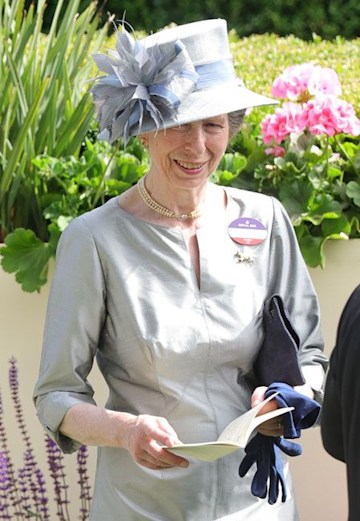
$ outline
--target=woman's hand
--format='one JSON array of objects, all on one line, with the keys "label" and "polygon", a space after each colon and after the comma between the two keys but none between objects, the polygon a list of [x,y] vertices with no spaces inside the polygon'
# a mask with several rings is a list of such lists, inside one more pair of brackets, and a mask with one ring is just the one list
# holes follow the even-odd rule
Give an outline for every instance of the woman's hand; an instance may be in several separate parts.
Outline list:
[{"label": "woman's hand", "polygon": [[[277,437],[283,435],[283,426],[281,417],[275,417],[265,422],[258,426],[257,431],[262,434],[268,436]],[[251,398],[251,406],[253,407],[257,405],[265,399],[265,393],[268,387],[263,386],[255,388]],[[259,415],[275,410],[279,408],[277,403],[275,399],[272,399],[260,410]]]},{"label": "woman's hand", "polygon": [[135,416],[129,423],[125,440],[125,447],[129,452],[137,463],[148,468],[158,470],[180,466],[185,468],[189,466],[189,462],[185,459],[171,453],[161,446],[171,447],[181,443],[174,430],[165,418],[148,415]]},{"label": "woman's hand", "polygon": [[186,459],[175,455],[166,450],[162,446],[172,447],[173,445],[181,443],[178,438],[176,433],[165,418],[148,415],[137,415],[105,409],[92,404],[76,404],[67,411],[60,427],[61,433],[85,445],[113,447],[126,449],[138,464],[151,469],[163,469],[177,467],[188,467],[189,463]]}]

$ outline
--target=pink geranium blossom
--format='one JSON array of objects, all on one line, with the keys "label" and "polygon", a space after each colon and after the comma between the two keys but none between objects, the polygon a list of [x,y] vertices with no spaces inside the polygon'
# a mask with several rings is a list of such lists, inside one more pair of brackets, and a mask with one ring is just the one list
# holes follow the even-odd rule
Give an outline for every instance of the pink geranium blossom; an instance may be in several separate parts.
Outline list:
[{"label": "pink geranium blossom", "polygon": [[282,107],[277,108],[273,114],[268,114],[263,120],[261,124],[261,128],[264,141],[265,144],[270,144],[274,142],[280,144],[292,133],[299,133],[304,130],[306,123],[306,116],[304,119],[304,111],[302,105],[290,102],[285,102]]},{"label": "pink geranium blossom", "polygon": [[344,133],[356,136],[360,135],[360,121],[356,116],[353,106],[347,102],[334,96],[320,96],[308,101],[304,108],[307,121],[306,125],[311,134],[317,135],[324,134],[332,136],[338,133]]},{"label": "pink geranium blossom", "polygon": [[342,92],[341,85],[338,77],[336,73],[333,69],[324,67],[316,66],[318,67],[314,67],[311,77],[309,78],[308,87],[309,94],[315,96],[323,94],[331,96],[340,96]]},{"label": "pink geranium blossom", "polygon": [[304,101],[312,96],[320,94],[324,94],[337,96],[341,95],[341,86],[337,74],[333,69],[321,67],[310,63],[302,64],[288,67],[273,83],[271,91],[273,96],[284,99],[288,99],[293,101],[300,100]]},{"label": "pink geranium blossom", "polygon": [[271,92],[274,97],[296,101],[305,91],[307,91],[310,78],[313,73],[314,65],[311,63],[306,63],[304,64],[291,66],[284,70],[282,74],[275,79],[272,86]]},{"label": "pink geranium blossom", "polygon": [[333,136],[339,133],[344,133],[356,136],[360,135],[360,121],[356,116],[355,111],[352,105],[338,97],[341,93],[341,86],[337,74],[333,69],[317,66],[311,63],[306,63],[289,67],[273,82],[272,92],[274,96],[295,101],[286,101],[271,114],[267,115],[261,123],[261,127],[264,143],[273,146],[273,149],[267,148],[267,152],[275,156],[279,153],[274,145],[283,145],[285,140],[293,134],[300,134],[306,131],[311,134]]}]

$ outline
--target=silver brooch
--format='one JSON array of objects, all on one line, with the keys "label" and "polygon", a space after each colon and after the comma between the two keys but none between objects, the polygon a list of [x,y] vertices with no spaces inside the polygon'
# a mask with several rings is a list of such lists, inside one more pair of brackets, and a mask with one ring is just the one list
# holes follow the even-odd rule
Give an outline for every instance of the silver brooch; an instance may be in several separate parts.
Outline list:
[{"label": "silver brooch", "polygon": [[254,262],[255,259],[253,255],[249,255],[241,253],[242,252],[237,251],[234,255],[234,256],[236,263],[244,263],[248,265],[249,266],[253,266]]}]

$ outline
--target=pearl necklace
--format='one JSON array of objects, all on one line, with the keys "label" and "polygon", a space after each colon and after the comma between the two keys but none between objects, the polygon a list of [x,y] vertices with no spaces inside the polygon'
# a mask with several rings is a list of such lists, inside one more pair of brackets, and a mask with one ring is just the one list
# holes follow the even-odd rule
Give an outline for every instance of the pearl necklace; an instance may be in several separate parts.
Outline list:
[{"label": "pearl necklace", "polygon": [[198,210],[194,210],[186,214],[177,214],[173,211],[163,206],[151,197],[145,186],[145,175],[139,179],[137,185],[137,189],[142,199],[146,204],[149,207],[156,212],[166,217],[173,218],[181,221],[198,218],[201,214]]}]

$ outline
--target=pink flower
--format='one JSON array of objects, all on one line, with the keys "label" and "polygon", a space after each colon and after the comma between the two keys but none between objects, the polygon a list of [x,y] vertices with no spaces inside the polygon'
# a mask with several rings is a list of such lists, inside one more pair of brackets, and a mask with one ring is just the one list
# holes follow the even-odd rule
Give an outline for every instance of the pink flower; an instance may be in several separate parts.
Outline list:
[{"label": "pink flower", "polygon": [[308,90],[311,95],[316,96],[320,94],[337,96],[341,95],[342,91],[339,79],[336,73],[333,69],[329,68],[325,68],[317,66],[313,68],[313,71],[309,79],[308,86]]},{"label": "pink flower", "polygon": [[352,105],[338,97],[341,93],[341,86],[337,74],[333,69],[317,66],[311,63],[307,63],[289,67],[274,81],[271,93],[275,96],[296,101],[287,101],[273,113],[266,116],[261,123],[261,129],[264,143],[272,146],[265,149],[267,153],[277,157],[284,154],[283,147],[277,147],[293,134],[300,134],[306,131],[314,135],[324,135],[333,136],[339,132],[356,136],[360,135],[360,122]]},{"label": "pink flower", "polygon": [[311,63],[302,64],[288,67],[273,83],[271,92],[273,96],[280,98],[292,100],[301,100],[306,101],[309,97],[324,94],[337,96],[341,95],[341,86],[337,75],[334,69],[317,66]]},{"label": "pink flower", "polygon": [[315,66],[311,63],[305,63],[303,64],[291,66],[284,70],[282,74],[276,78],[272,86],[271,93],[275,97],[292,100],[297,100],[302,94],[308,90],[308,85]]},{"label": "pink flower", "polygon": [[274,142],[280,145],[292,132],[300,133],[305,129],[306,123],[306,118],[304,118],[304,113],[303,106],[292,102],[285,102],[282,107],[277,108],[273,114],[268,114],[263,120],[261,124],[261,128],[265,145],[266,144],[270,144]]},{"label": "pink flower", "polygon": [[315,135],[324,134],[332,136],[338,133],[344,133],[356,136],[360,134],[360,121],[356,116],[353,106],[349,103],[334,96],[318,96],[318,97],[308,101],[304,108],[304,114],[307,120],[306,125],[311,133]]}]

